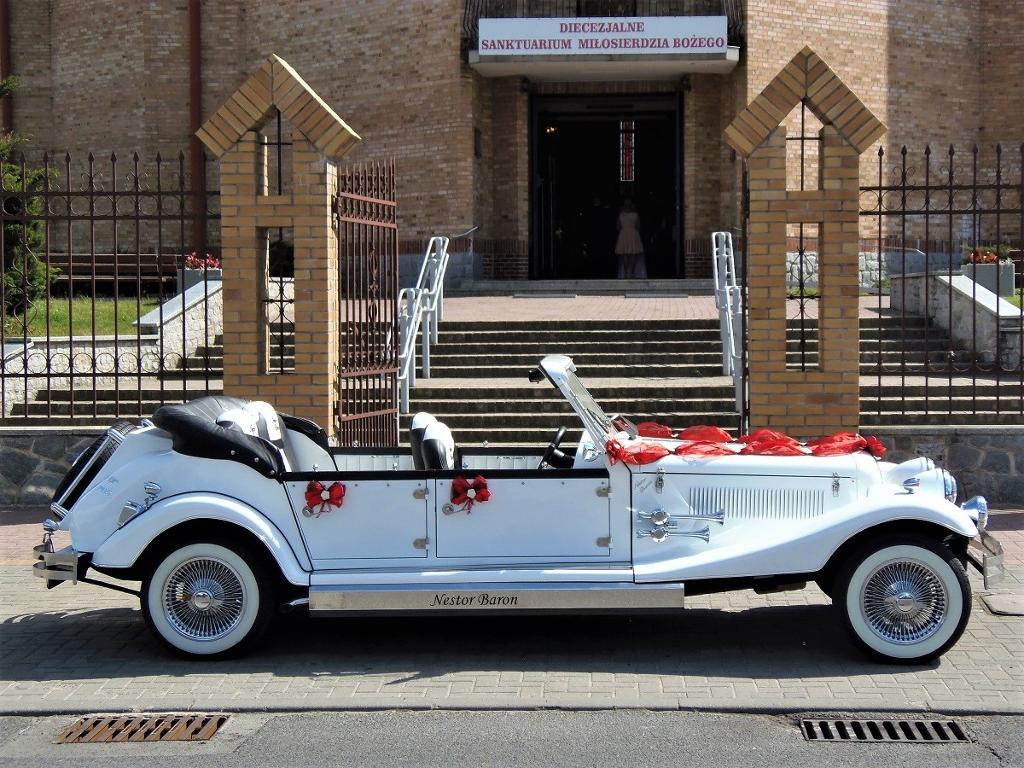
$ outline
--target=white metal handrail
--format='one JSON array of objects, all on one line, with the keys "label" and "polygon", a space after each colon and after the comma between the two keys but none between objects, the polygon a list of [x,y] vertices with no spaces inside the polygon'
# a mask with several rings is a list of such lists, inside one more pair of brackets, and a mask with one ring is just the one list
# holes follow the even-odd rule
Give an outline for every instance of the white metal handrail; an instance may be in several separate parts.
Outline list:
[{"label": "white metal handrail", "polygon": [[723,349],[722,366],[724,374],[733,378],[737,410],[742,409],[742,373],[741,347],[744,331],[742,293],[737,281],[733,246],[731,233],[720,231],[712,233],[712,261],[715,289],[715,300],[720,319],[720,333]]},{"label": "white metal handrail", "polygon": [[438,341],[439,325],[444,313],[444,281],[449,260],[449,246],[451,241],[467,237],[479,228],[475,226],[453,237],[439,236],[432,237],[428,243],[415,287],[403,289],[399,295],[399,350],[400,413],[408,413],[410,408],[410,389],[416,382],[415,343],[417,335],[421,335],[421,376],[428,379],[430,375],[430,347]]}]

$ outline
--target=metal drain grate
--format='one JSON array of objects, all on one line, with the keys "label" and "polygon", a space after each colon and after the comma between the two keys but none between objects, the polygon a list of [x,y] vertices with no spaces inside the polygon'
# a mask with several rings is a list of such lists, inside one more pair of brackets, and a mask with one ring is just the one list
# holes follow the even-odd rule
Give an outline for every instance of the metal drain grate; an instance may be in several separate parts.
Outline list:
[{"label": "metal drain grate", "polygon": [[897,742],[920,743],[955,743],[972,741],[961,725],[951,720],[866,720],[844,719],[802,719],[801,728],[806,741],[831,742]]},{"label": "metal drain grate", "polygon": [[93,716],[82,718],[61,733],[54,743],[65,744],[119,742],[192,741],[203,741],[211,739],[230,718],[224,714],[162,714],[158,715],[117,716]]}]

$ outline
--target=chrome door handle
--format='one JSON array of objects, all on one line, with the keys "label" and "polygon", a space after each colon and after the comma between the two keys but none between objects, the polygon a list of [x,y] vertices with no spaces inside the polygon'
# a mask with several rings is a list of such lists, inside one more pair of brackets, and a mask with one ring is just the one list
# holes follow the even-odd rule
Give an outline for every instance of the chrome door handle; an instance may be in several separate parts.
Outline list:
[{"label": "chrome door handle", "polygon": [[706,543],[709,542],[710,534],[710,530],[708,526],[696,531],[680,531],[669,529],[663,526],[657,526],[650,530],[636,531],[637,538],[644,538],[648,537],[657,543],[663,542],[670,536],[701,539]]}]

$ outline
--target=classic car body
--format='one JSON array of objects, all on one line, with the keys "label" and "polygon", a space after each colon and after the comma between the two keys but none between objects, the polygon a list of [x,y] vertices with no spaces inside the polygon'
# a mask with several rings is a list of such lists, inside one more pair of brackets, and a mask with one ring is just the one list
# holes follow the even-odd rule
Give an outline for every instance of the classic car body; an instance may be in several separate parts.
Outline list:
[{"label": "classic car body", "polygon": [[[448,429],[423,413],[414,420],[410,448],[334,448],[312,422],[274,413],[267,404],[213,397],[159,409],[151,422],[115,425],[77,460],[56,493],[34,570],[52,587],[64,581],[91,581],[90,569],[114,578],[143,581],[140,597],[147,623],[177,653],[206,658],[237,652],[255,640],[278,607],[307,605],[312,615],[415,612],[676,610],[683,607],[684,594],[746,588],[767,591],[799,587],[813,579],[832,597],[856,641],[869,653],[895,661],[914,661],[941,654],[957,640],[970,614],[970,591],[964,568],[971,561],[993,582],[1001,573],[1001,549],[984,530],[988,505],[979,497],[957,506],[955,481],[926,458],[891,465],[863,451],[837,456],[675,456],[680,440],[640,438],[629,419],[605,414],[580,382],[569,357],[546,356],[530,380],[546,378],[564,394],[584,424],[584,434],[572,457],[558,450],[562,429],[545,449],[456,447]],[[642,440],[668,449],[660,460],[636,465],[614,460],[609,444],[633,445]],[[72,546],[54,553],[50,534],[70,530]]]}]

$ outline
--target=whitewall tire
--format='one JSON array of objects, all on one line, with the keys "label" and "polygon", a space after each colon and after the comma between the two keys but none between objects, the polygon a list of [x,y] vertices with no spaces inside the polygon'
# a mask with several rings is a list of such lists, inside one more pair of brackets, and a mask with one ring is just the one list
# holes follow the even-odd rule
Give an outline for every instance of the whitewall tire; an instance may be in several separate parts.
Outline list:
[{"label": "whitewall tire", "polygon": [[273,597],[268,586],[270,582],[258,560],[245,550],[212,542],[202,542],[175,547],[160,558],[143,585],[141,604],[147,624],[170,650],[186,657],[207,659],[220,658],[238,653],[257,639],[270,621]]},{"label": "whitewall tire", "polygon": [[940,656],[958,640],[967,625],[971,606],[970,586],[963,565],[951,551],[940,543],[923,537],[905,537],[876,542],[858,551],[844,565],[836,582],[833,599],[856,643],[871,656],[894,663],[920,663]]}]

